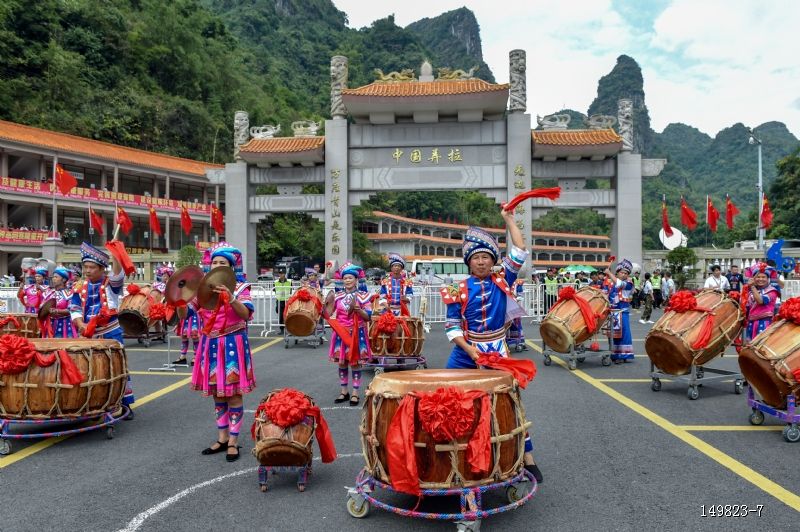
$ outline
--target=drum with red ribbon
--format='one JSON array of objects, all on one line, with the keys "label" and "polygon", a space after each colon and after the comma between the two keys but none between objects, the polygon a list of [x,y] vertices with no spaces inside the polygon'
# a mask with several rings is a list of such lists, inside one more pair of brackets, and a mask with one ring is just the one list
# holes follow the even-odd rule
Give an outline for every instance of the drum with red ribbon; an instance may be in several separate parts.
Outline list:
[{"label": "drum with red ribbon", "polygon": [[41,334],[38,320],[36,314],[20,313],[0,313],[0,335],[5,334],[11,334],[27,338],[39,338]]}]

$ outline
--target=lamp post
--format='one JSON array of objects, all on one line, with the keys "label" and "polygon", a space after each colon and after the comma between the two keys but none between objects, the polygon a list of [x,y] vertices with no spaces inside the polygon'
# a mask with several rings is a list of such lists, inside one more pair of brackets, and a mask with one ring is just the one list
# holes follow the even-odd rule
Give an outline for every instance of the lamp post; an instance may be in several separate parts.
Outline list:
[{"label": "lamp post", "polygon": [[758,193],[758,212],[757,225],[758,247],[759,250],[764,250],[764,245],[765,230],[762,226],[761,221],[761,217],[763,209],[763,187],[762,164],[762,142],[760,138],[756,136],[753,129],[749,127],[749,144],[752,145],[757,144],[758,150],[758,183],[757,187]]}]

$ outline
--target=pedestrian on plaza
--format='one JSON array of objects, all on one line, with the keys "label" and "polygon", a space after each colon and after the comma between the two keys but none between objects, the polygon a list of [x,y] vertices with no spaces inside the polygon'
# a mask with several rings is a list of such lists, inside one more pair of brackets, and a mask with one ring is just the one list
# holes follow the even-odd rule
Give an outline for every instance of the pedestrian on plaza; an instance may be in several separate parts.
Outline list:
[{"label": "pedestrian on plaza", "polygon": [[210,249],[210,268],[225,267],[233,269],[237,281],[233,291],[223,284],[217,285],[214,290],[222,300],[229,302],[220,308],[210,310],[199,306],[196,297],[185,307],[179,309],[179,317],[185,319],[187,307],[197,312],[203,327],[192,373],[191,389],[213,398],[218,437],[216,442],[200,452],[205,456],[226,451],[226,461],[233,462],[240,458],[238,441],[244,413],[242,396],[256,388],[248,336],[248,322],[252,319],[254,308],[250,293],[250,284],[245,281],[241,251],[223,240]]},{"label": "pedestrian on plaza", "polygon": [[276,312],[278,313],[280,328],[280,333],[284,335],[284,314],[286,303],[290,296],[292,291],[292,285],[291,281],[287,279],[285,269],[282,269],[279,273],[279,278],[275,280],[273,290],[276,295]]},{"label": "pedestrian on plaza", "polygon": [[655,323],[650,320],[653,308],[653,290],[650,273],[645,273],[644,280],[641,290],[641,299],[644,303],[644,310],[640,319],[639,322],[643,324],[650,323]]},{"label": "pedestrian on plaza", "polygon": [[606,269],[606,273],[615,292],[610,292],[611,296],[612,307],[622,310],[619,316],[622,337],[614,338],[611,358],[614,363],[630,362],[634,361],[634,354],[630,324],[630,303],[633,291],[633,284],[629,278],[633,263],[626,259],[622,259],[616,266],[615,273],[611,273],[610,266]]},{"label": "pedestrian on plaza", "polygon": [[[357,280],[365,278],[364,269],[348,261],[339,268],[336,275],[343,282],[343,289],[338,292],[328,292],[325,303],[325,313],[336,320],[346,331],[349,339],[355,337],[357,345],[348,345],[335,329],[332,334],[329,352],[329,359],[338,365],[340,393],[333,403],[342,403],[348,401],[351,406],[358,406],[362,369],[362,363],[373,358],[369,339],[368,328],[372,313],[371,301],[372,297],[370,293],[359,289]],[[352,393],[350,393],[349,376],[352,376]]]},{"label": "pedestrian on plaza", "polygon": [[631,307],[635,309],[639,309],[641,301],[641,286],[642,282],[640,279],[640,271],[635,271],[632,276],[631,281],[634,285],[634,291],[631,304]]},{"label": "pedestrian on plaza", "polygon": [[653,287],[654,308],[661,308],[663,301],[663,296],[661,288],[661,282],[662,278],[660,269],[656,269],[651,278],[651,283]]},{"label": "pedestrian on plaza", "polygon": [[662,295],[664,299],[663,303],[665,308],[669,305],[669,300],[676,292],[676,287],[675,282],[672,278],[672,275],[670,271],[665,271],[662,280]]},{"label": "pedestrian on plaza", "polygon": [[730,269],[726,276],[729,286],[729,291],[734,291],[741,292],[745,284],[744,277],[739,270],[739,266],[735,265],[731,265]]},{"label": "pedestrian on plaza", "polygon": [[723,291],[725,292],[730,291],[730,285],[727,278],[721,275],[721,267],[717,264],[713,264],[710,269],[711,274],[707,278],[704,285],[704,289],[710,289],[718,291]]},{"label": "pedestrian on plaza", "polygon": [[556,276],[556,272],[554,268],[549,268],[544,279],[545,289],[545,307],[547,313],[555,303],[558,297],[559,283]]}]

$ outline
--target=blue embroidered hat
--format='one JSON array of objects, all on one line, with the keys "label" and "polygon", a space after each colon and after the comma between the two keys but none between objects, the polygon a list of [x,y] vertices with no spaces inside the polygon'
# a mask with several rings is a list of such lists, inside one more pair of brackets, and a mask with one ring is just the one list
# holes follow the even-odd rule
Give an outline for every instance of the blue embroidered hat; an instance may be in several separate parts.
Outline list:
[{"label": "blue embroidered hat", "polygon": [[80,249],[82,258],[81,262],[93,262],[105,268],[109,265],[110,258],[108,254],[86,242],[82,242]]},{"label": "blue embroidered hat", "polygon": [[358,279],[365,277],[364,269],[360,266],[352,263],[348,261],[343,264],[338,271],[340,278],[344,277],[346,275],[352,275]]},{"label": "blue embroidered hat", "polygon": [[465,234],[463,246],[463,257],[464,261],[468,266],[471,257],[476,253],[483,252],[490,254],[496,263],[500,255],[499,247],[495,237],[483,229],[475,226],[470,226]]},{"label": "blue embroidered hat", "polygon": [[210,261],[219,256],[224,257],[229,263],[233,269],[239,282],[243,282],[245,276],[243,270],[243,264],[241,251],[227,242],[223,241],[218,243],[210,249]]},{"label": "blue embroidered hat", "polygon": [[35,268],[35,273],[42,276],[46,278],[49,276],[49,270],[46,268]]},{"label": "blue embroidered hat", "polygon": [[66,268],[62,266],[61,266],[59,267],[58,267],[54,270],[53,275],[57,275],[61,276],[64,280],[68,281],[71,279],[72,275],[71,271]]},{"label": "blue embroidered hat", "polygon": [[387,257],[388,259],[390,269],[393,264],[400,264],[403,269],[405,268],[405,262],[402,256],[396,253],[388,253]]},{"label": "blue embroidered hat", "polygon": [[619,272],[622,270],[628,271],[626,272],[630,274],[633,268],[631,261],[627,259],[621,259],[623,260],[619,261],[616,267],[615,272]]}]

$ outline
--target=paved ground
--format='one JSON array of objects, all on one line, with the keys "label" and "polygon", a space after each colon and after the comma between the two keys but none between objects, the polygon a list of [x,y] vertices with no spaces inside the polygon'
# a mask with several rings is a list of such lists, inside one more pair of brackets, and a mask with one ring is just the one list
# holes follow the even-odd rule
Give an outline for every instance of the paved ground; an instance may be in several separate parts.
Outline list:
[{"label": "paved ground", "polygon": [[[101,431],[29,444],[14,441],[14,453],[0,459],[0,530],[164,531],[189,530],[402,530],[453,530],[453,524],[409,520],[374,509],[366,519],[356,521],[345,510],[345,490],[363,464],[357,432],[361,408],[333,408],[337,387],[335,368],[326,361],[327,345],[319,350],[301,346],[285,349],[281,341],[253,339],[258,390],[247,397],[244,406],[252,412],[261,397],[273,387],[294,386],[314,396],[325,409],[341,458],[331,465],[317,464],[306,493],[298,493],[288,475],[274,480],[268,493],[258,491],[254,459],[249,455],[230,465],[222,455],[200,456],[199,451],[215,440],[211,402],[188,390],[188,373],[148,373],[146,369],[163,363],[169,354],[158,342],[149,349],[129,344],[129,358],[134,374],[137,398],[136,419],[119,425],[115,438],[109,441]],[[602,368],[598,357],[588,360],[571,373],[557,357],[548,368],[534,347],[523,354],[536,360],[540,374],[523,394],[528,416],[534,423],[536,455],[546,478],[537,495],[523,508],[485,520],[481,529],[606,530],[679,529],[778,530],[796,527],[800,505],[800,445],[783,442],[778,424],[767,420],[763,429],[750,428],[745,396],[733,394],[733,382],[709,384],[701,388],[699,401],[688,401],[685,385],[666,381],[658,394],[650,391],[649,364],[642,350],[646,326],[634,323],[636,362]],[[442,367],[449,351],[441,326],[435,326],[424,347],[431,367]],[[702,517],[703,505],[740,505],[756,510],[743,517]],[[715,360],[714,367],[736,369],[735,356]],[[538,326],[527,326],[528,339],[538,341]],[[253,445],[248,436],[243,440],[247,450]],[[431,505],[443,510],[450,502]]]}]

